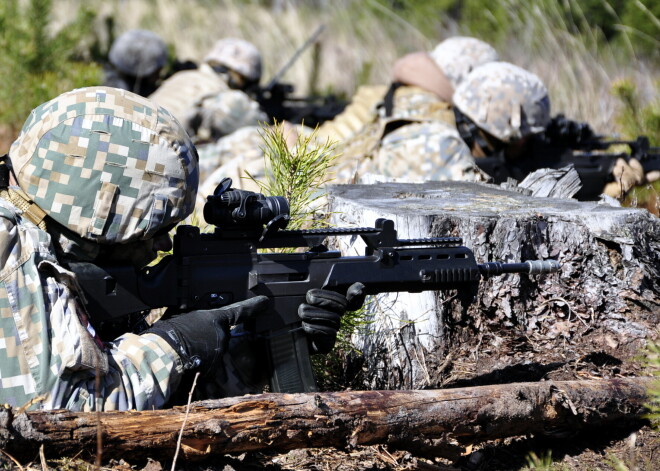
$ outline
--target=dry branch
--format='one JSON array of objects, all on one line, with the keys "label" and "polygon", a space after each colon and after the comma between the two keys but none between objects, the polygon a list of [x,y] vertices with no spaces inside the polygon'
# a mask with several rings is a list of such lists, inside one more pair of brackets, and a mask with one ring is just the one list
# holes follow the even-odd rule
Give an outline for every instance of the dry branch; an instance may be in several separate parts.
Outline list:
[{"label": "dry branch", "polygon": [[[436,446],[439,453],[452,442],[469,443],[561,429],[573,431],[584,427],[608,424],[617,425],[640,418],[644,411],[648,378],[611,379],[613,380],[523,383],[443,390],[385,391],[363,391],[293,394],[262,394],[193,403],[187,418],[185,407],[154,411],[107,412],[100,414],[105,456],[121,456],[127,460],[157,456],[171,458],[176,449],[177,438],[183,421],[188,420],[182,435],[182,450],[188,459],[249,451],[284,451],[297,448],[338,447],[384,443],[402,447],[422,442]],[[97,414],[64,411],[30,412],[13,417],[9,409],[0,413],[0,447],[15,456],[33,459],[42,443],[50,456],[79,453],[81,449],[96,453]]]}]

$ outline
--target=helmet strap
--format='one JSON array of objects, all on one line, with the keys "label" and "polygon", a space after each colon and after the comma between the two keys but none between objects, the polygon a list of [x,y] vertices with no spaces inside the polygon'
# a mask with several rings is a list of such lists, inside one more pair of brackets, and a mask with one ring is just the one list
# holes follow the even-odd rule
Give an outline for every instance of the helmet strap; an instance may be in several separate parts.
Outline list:
[{"label": "helmet strap", "polygon": [[393,115],[394,105],[394,99],[395,93],[398,88],[402,86],[402,83],[398,82],[393,82],[388,89],[383,99],[384,108],[386,117],[390,117]]},{"label": "helmet strap", "polygon": [[0,197],[10,202],[20,210],[25,217],[45,232],[46,228],[45,218],[47,215],[27,194],[17,187],[9,187],[10,176],[13,172],[10,159],[7,154],[0,157]]},{"label": "helmet strap", "polygon": [[9,187],[10,177],[13,170],[11,164],[8,154],[4,154],[6,155],[0,156],[0,189],[6,189]]}]

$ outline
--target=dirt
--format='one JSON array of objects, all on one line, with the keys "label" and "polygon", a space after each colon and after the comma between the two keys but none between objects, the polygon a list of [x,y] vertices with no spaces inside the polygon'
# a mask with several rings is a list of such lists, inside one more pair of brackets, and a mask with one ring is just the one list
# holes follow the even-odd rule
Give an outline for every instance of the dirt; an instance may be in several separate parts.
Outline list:
[{"label": "dirt", "polygon": [[[360,470],[500,471],[526,469],[561,471],[631,470],[656,471],[660,468],[660,431],[641,422],[608,429],[585,430],[579,433],[568,430],[550,430],[542,436],[527,436],[487,442],[474,446],[457,448],[455,457],[420,456],[408,451],[384,446],[369,446],[346,449],[327,448],[294,450],[287,453],[246,453],[236,456],[217,457],[202,463],[186,463],[181,457],[175,468],[193,471],[272,470],[276,471],[325,470],[353,471]],[[535,338],[517,336],[511,329],[496,333],[503,336],[497,348],[481,348],[475,356],[475,345],[485,342],[477,336],[466,342],[440,363],[431,359],[428,365],[436,387],[449,388],[528,381],[589,379],[644,375],[645,371],[639,361],[636,350],[594,322],[586,321],[575,328],[574,334],[553,338],[539,334]],[[159,471],[171,468],[171,462],[159,462],[156,457],[147,463],[128,463],[114,456],[102,469]],[[95,458],[80,456],[77,460],[49,461],[49,465],[61,469],[89,469]],[[19,469],[9,461],[5,459],[5,467]],[[348,376],[343,379],[355,383],[357,378]],[[33,463],[31,468],[42,468],[41,464]],[[546,332],[554,332],[550,324]]]},{"label": "dirt", "polygon": [[[558,471],[592,471],[603,470],[658,471],[660,462],[660,432],[647,426],[631,426],[611,431],[588,431],[578,435],[558,436],[525,437],[484,444],[480,447],[466,449],[463,456],[455,460],[429,456],[416,456],[405,450],[397,450],[382,446],[357,447],[350,450],[340,450],[332,448],[304,449],[296,450],[283,454],[245,453],[237,456],[227,455],[199,463],[186,463],[181,460],[177,462],[176,469],[190,471],[298,471],[302,470],[323,471],[417,470],[440,471],[500,471],[534,469]],[[150,460],[146,463],[131,463],[115,458],[106,463],[101,469],[119,471],[163,471],[171,468],[171,463]],[[91,468],[94,458],[79,457],[75,459],[48,460],[48,466],[62,470],[86,470]],[[0,464],[7,468],[20,469],[8,460],[0,456]],[[41,463],[32,463],[23,468],[41,469]]]}]

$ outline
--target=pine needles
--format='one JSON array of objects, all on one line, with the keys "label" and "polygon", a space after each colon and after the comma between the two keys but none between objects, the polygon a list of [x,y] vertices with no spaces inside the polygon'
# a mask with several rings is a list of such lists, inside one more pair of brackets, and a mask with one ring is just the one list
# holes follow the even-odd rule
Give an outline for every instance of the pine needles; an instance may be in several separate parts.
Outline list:
[{"label": "pine needles", "polygon": [[326,216],[318,216],[324,213],[325,200],[323,188],[331,179],[331,170],[338,155],[335,152],[335,143],[329,140],[318,143],[316,129],[310,133],[302,132],[298,135],[293,146],[288,145],[283,124],[263,128],[264,156],[266,173],[263,180],[258,180],[248,173],[248,177],[256,183],[263,194],[267,196],[284,196],[289,202],[291,219],[288,228],[293,229],[323,227],[326,223]]}]

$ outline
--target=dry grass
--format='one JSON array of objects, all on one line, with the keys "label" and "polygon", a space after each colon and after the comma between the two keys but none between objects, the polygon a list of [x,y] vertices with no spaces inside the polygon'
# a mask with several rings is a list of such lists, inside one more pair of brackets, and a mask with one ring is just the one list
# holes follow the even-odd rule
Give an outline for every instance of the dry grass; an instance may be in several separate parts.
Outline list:
[{"label": "dry grass", "polygon": [[[344,0],[329,2],[321,12],[305,8],[286,8],[278,11],[236,0],[125,0],[121,1],[81,0],[58,0],[57,22],[61,23],[83,3],[97,5],[100,16],[115,15],[118,31],[140,27],[154,30],[175,46],[179,57],[200,60],[216,39],[231,36],[244,37],[257,45],[265,57],[264,81],[272,76],[322,22],[327,26],[321,38],[322,56],[317,90],[329,90],[350,95],[360,83],[387,83],[393,60],[407,52],[430,49],[443,38],[461,31],[459,25],[443,22],[438,14],[437,37],[427,37],[395,13],[370,0],[359,2]],[[527,68],[540,76],[549,87],[555,112],[562,112],[573,118],[590,121],[598,132],[615,133],[614,117],[620,103],[611,93],[612,84],[622,78],[628,78],[636,85],[644,101],[657,99],[658,64],[637,59],[634,49],[624,42],[615,47],[597,41],[597,33],[591,30],[583,30],[580,35],[574,34],[575,25],[565,23],[559,12],[541,11],[535,2],[530,2],[526,8],[511,10],[510,27],[515,34],[498,47],[503,58]],[[307,53],[289,70],[283,79],[296,84],[300,93],[306,93],[313,66],[311,54]]]}]

